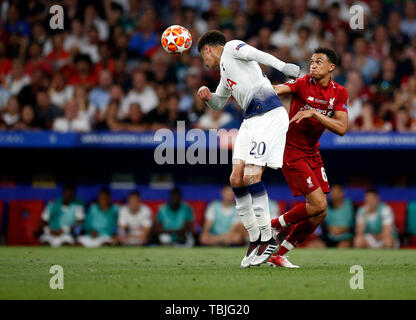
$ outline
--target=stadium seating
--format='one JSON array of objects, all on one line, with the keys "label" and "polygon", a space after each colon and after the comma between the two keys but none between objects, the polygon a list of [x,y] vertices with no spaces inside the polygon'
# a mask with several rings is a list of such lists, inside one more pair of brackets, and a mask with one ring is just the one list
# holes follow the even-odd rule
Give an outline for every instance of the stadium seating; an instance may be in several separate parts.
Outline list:
[{"label": "stadium seating", "polygon": [[155,222],[156,220],[157,214],[160,207],[162,205],[167,202],[163,200],[143,200],[142,203],[146,205],[151,209],[153,217],[153,221]]},{"label": "stadium seating", "polygon": [[3,229],[3,213],[4,205],[2,201],[0,201],[0,234]]},{"label": "stadium seating", "polygon": [[41,215],[44,205],[43,201],[10,200],[9,205],[9,209],[7,231],[7,245],[38,245],[39,243],[38,239],[34,235],[34,233],[38,228],[41,217]]},{"label": "stadium seating", "polygon": [[193,231],[197,234],[199,234],[204,223],[205,211],[207,205],[206,201],[197,200],[193,200],[191,201],[186,201],[192,208],[193,209],[194,217],[194,222],[192,226]]},{"label": "stadium seating", "polygon": [[396,202],[390,201],[392,202],[386,202],[392,209],[394,213],[395,223],[396,228],[398,233],[401,234],[405,233],[406,229],[406,221],[407,203],[405,202]]}]

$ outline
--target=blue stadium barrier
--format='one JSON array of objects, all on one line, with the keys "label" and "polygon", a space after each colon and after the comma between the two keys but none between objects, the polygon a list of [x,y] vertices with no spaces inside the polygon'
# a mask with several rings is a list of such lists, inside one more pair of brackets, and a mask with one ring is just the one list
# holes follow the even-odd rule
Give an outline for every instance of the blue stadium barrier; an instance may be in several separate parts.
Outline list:
[{"label": "blue stadium barrier", "polygon": [[[27,185],[20,185],[16,187],[0,187],[0,200],[7,202],[13,199],[18,200],[42,200],[47,201],[52,200],[61,195],[62,189],[62,185],[55,188],[37,188]],[[211,201],[220,198],[221,185],[213,185],[177,184],[182,191],[184,200],[200,200]],[[416,187],[396,188],[398,187],[379,186],[378,188],[382,201],[410,201],[416,199]],[[148,185],[136,185],[135,189],[140,190],[143,200],[167,200],[169,196],[169,189],[153,188]],[[302,197],[293,198],[288,186],[280,185],[266,185],[269,197],[278,201],[285,201],[302,200]],[[101,187],[106,187],[109,185],[102,185],[99,184],[95,185],[81,186],[77,187],[77,197],[88,203],[95,200]],[[346,196],[355,201],[363,201],[365,188],[355,188],[345,187]],[[111,189],[113,201],[122,201],[126,200],[127,196],[132,189]]]},{"label": "blue stadium barrier", "polygon": [[[50,131],[28,132],[6,131],[0,133],[0,148],[50,148],[54,149],[65,148],[127,148],[152,149],[161,143],[154,139],[155,132],[134,133],[130,132],[113,133],[109,132],[79,133],[59,133]],[[365,150],[373,149],[378,150],[408,149],[411,150],[416,150],[416,133],[361,133],[351,132],[341,137],[329,132],[325,132],[320,139],[321,149],[336,150],[348,149]],[[205,131],[205,138],[200,141],[187,135],[193,130],[189,130],[181,136],[174,134],[175,148],[178,144],[178,141],[184,141],[186,146],[197,144],[207,145],[209,138],[209,133]]]}]

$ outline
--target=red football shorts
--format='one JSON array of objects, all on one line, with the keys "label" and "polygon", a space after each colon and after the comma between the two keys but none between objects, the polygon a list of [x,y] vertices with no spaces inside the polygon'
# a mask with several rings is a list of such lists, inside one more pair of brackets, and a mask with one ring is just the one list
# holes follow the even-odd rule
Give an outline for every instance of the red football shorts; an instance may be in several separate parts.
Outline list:
[{"label": "red football shorts", "polygon": [[301,196],[301,195],[305,196],[320,187],[324,193],[329,193],[329,185],[321,156],[319,152],[313,156],[308,156],[291,160],[290,151],[286,150],[285,153],[285,157],[282,169],[283,175],[284,175],[294,197]]}]

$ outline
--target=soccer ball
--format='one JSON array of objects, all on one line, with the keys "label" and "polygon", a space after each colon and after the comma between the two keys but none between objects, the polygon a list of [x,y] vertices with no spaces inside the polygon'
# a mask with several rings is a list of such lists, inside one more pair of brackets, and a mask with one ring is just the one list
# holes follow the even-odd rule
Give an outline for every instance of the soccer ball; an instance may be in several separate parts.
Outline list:
[{"label": "soccer ball", "polygon": [[172,54],[183,54],[187,52],[191,48],[192,42],[192,37],[189,31],[185,28],[179,25],[174,25],[167,28],[163,33],[161,37],[161,43],[163,48],[167,53]]}]

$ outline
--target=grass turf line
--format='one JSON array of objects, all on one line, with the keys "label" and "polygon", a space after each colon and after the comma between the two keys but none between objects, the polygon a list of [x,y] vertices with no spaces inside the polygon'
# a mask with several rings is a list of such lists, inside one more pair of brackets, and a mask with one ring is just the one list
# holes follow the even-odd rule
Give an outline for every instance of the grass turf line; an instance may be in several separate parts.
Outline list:
[{"label": "grass turf line", "polygon": [[[134,248],[108,248],[90,249],[69,247],[63,248],[29,247],[0,247],[0,299],[190,299],[269,299],[273,300],[288,299],[416,299],[416,250],[348,250],[326,249],[296,249],[288,255],[292,263],[300,265],[301,269],[272,268],[266,265],[244,269],[238,267],[245,252],[246,248],[170,248],[156,247]],[[64,290],[52,290],[49,286],[49,280],[53,275],[48,272],[53,264],[61,265],[64,270]],[[361,265],[364,269],[364,290],[352,290],[349,285],[352,276],[349,272],[352,265]]]}]

